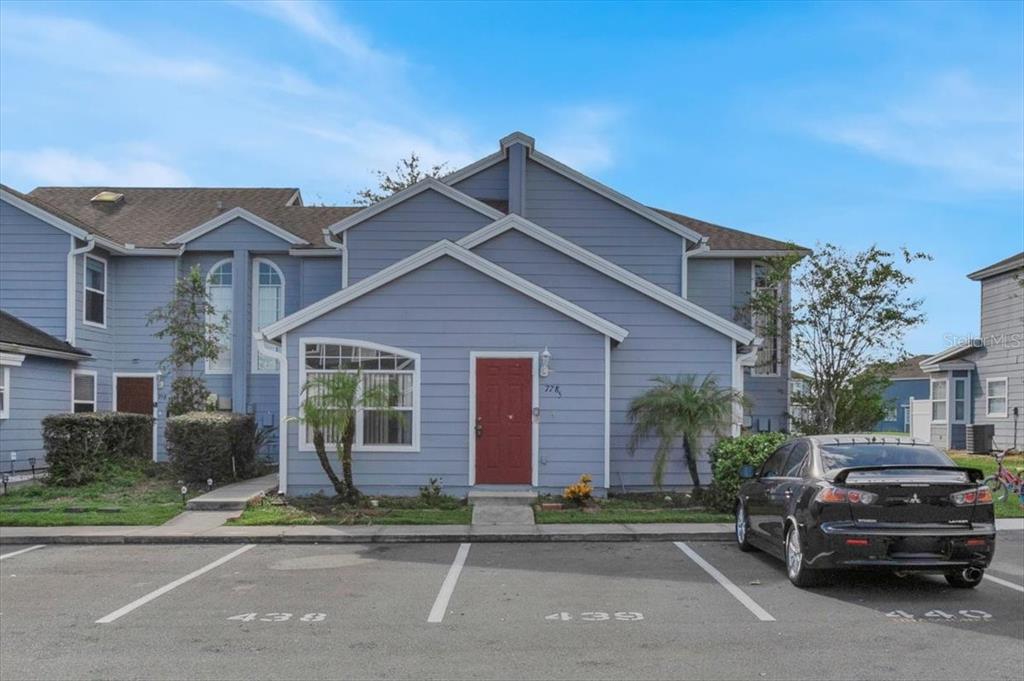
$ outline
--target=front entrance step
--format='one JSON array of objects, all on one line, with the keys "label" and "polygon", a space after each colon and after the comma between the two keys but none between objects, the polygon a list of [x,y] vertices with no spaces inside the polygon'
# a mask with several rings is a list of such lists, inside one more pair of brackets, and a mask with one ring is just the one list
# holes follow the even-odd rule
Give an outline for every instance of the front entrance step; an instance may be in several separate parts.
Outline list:
[{"label": "front entrance step", "polygon": [[227,485],[187,501],[186,510],[191,511],[219,511],[244,510],[250,501],[278,489],[279,481],[277,472],[268,475]]},{"label": "front entrance step", "polygon": [[534,519],[532,504],[537,500],[537,494],[527,488],[501,488],[472,489],[467,496],[469,501],[473,506],[472,524],[493,526],[500,525],[534,525]]},{"label": "front entrance step", "polygon": [[513,489],[503,490],[491,488],[492,489],[473,489],[467,495],[470,503],[477,504],[492,504],[529,505],[535,502],[537,498],[537,494],[529,489]]}]

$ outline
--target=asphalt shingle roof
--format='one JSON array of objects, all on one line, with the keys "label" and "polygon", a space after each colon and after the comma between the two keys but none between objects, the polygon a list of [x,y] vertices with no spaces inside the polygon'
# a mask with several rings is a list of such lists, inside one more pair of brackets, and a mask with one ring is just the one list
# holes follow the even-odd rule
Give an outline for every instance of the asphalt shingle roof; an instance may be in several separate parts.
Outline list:
[{"label": "asphalt shingle roof", "polygon": [[5,311],[0,310],[0,343],[5,343],[39,349],[55,351],[79,355],[84,358],[90,357],[89,353],[79,349],[64,341],[52,336],[32,325],[25,322]]},{"label": "asphalt shingle roof", "polygon": [[[670,211],[658,208],[652,208],[657,212],[703,235],[708,237],[708,245],[711,251],[760,251],[793,250],[794,244],[765,237],[704,221]],[[795,246],[799,250],[811,250],[801,246]]]}]

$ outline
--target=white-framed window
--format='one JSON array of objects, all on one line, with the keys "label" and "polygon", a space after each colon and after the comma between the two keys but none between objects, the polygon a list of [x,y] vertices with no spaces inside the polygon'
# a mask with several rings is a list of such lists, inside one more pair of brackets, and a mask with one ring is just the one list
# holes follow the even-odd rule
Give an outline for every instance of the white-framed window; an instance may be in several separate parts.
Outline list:
[{"label": "white-framed window", "polygon": [[[256,331],[284,317],[284,307],[285,280],[282,272],[276,264],[266,259],[255,259],[253,271],[253,330]],[[278,373],[278,361],[258,353],[254,342],[252,353],[252,372],[257,373]]]},{"label": "white-framed window", "polygon": [[[420,419],[420,358],[418,354],[395,348],[367,342],[337,339],[303,339],[300,344],[302,363],[300,367],[300,388],[315,376],[336,373],[362,373],[361,388],[387,388],[393,396],[389,411],[370,408],[358,408],[356,417],[353,449],[363,451],[418,451]],[[300,449],[312,450],[312,432],[303,426],[300,430]],[[316,397],[314,393],[305,395],[306,399]],[[328,434],[330,440],[336,439]]]},{"label": "white-framed window", "polygon": [[106,328],[107,293],[107,261],[102,258],[91,255],[84,255],[83,289],[83,324]]},{"label": "white-framed window", "polygon": [[946,379],[933,379],[930,385],[930,395],[932,412],[931,419],[934,422],[945,422],[947,418],[947,398],[948,384]]},{"label": "white-framed window", "polygon": [[897,421],[898,415],[897,407],[894,405],[887,405],[886,408],[884,418],[883,420],[889,422],[893,422]]},{"label": "white-framed window", "polygon": [[93,412],[97,411],[97,375],[95,371],[85,370],[73,370],[72,375],[72,409],[73,413]]},{"label": "white-framed window", "polygon": [[967,418],[967,378],[954,378],[953,383],[953,423],[965,423]]},{"label": "white-framed window", "polygon": [[986,380],[986,416],[996,418],[1006,418],[1008,415],[1008,378],[1004,377],[992,378]]},{"label": "white-framed window", "polygon": [[214,310],[214,317],[217,323],[222,323],[226,316],[228,323],[218,336],[219,354],[216,361],[206,361],[206,374],[222,374],[231,373],[232,367],[232,335],[230,322],[233,310],[233,278],[232,261],[226,259],[218,262],[211,268],[207,276],[207,288],[210,302]]},{"label": "white-framed window", "polygon": [[[781,351],[780,316],[776,313],[771,317],[766,317],[764,313],[753,311],[751,318],[753,331],[764,340],[758,351],[756,362],[751,369],[751,376],[779,376],[781,369]],[[780,284],[768,281],[768,268],[765,263],[753,262],[752,267],[752,295],[766,295],[775,301],[776,306],[781,303],[782,293]]]},{"label": "white-framed window", "polygon": [[11,397],[10,380],[10,372],[9,367],[4,366],[0,366],[0,419],[9,419]]}]

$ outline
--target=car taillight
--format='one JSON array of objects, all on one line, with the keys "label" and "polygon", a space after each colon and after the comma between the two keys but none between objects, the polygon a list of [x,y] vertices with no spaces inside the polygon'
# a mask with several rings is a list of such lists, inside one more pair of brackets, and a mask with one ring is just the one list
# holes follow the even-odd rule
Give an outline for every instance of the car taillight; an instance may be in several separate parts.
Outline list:
[{"label": "car taillight", "polygon": [[834,503],[871,504],[878,499],[878,495],[873,493],[860,490],[829,486],[821,489],[815,497],[816,501],[823,503]]},{"label": "car taillight", "polygon": [[993,499],[991,489],[984,485],[970,490],[966,490],[952,494],[951,499],[956,506],[961,506],[979,504],[993,504]]}]

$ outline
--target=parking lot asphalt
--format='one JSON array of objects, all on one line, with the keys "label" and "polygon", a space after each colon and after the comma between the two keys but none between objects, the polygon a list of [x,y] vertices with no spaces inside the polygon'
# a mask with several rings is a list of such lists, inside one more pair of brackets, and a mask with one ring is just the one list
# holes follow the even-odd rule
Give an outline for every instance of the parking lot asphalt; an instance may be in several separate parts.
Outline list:
[{"label": "parking lot asphalt", "polygon": [[481,678],[778,679],[1020,679],[1024,673],[1024,538],[1020,532],[1001,533],[992,575],[975,590],[952,590],[941,577],[838,573],[825,587],[802,591],[789,585],[782,563],[761,553],[745,554],[722,542],[399,544],[390,545],[86,546],[3,547],[0,560],[0,679],[20,679]]}]

